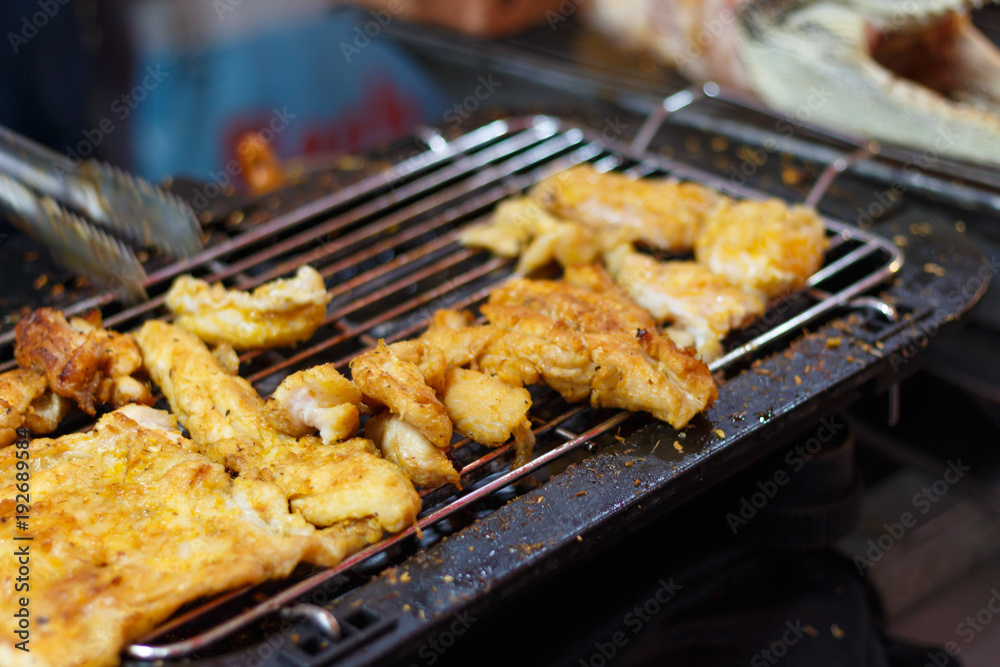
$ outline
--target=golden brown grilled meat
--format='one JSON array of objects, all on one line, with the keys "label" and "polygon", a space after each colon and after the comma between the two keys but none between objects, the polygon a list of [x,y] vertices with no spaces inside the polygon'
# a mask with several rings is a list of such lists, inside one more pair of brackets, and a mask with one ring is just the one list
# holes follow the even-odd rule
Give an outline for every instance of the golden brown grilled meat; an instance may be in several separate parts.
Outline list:
[{"label": "golden brown grilled meat", "polygon": [[[438,448],[449,448],[452,435],[452,423],[445,408],[415,362],[402,359],[381,341],[377,347],[355,357],[350,363],[352,378],[362,393],[366,404],[373,407],[386,406],[394,414],[417,429]],[[429,356],[434,354],[433,347],[424,347],[421,352]],[[432,363],[435,368],[444,369],[443,361]]]},{"label": "golden brown grilled meat", "polygon": [[697,414],[711,405],[718,396],[718,392],[707,366],[687,352],[680,350],[669,337],[640,331],[634,341],[616,334],[585,334],[597,369],[592,384],[590,401],[596,407],[614,407],[634,411],[645,411],[676,428],[682,428]]},{"label": "golden brown grilled meat", "polygon": [[760,292],[767,299],[774,299],[804,287],[808,278],[822,265],[827,244],[823,222],[813,209],[798,205],[790,207],[777,198],[762,202],[746,201],[722,203],[710,216],[695,244],[696,259],[715,273],[724,277],[732,284]]},{"label": "golden brown grilled meat", "polygon": [[449,367],[449,358],[437,347],[421,339],[398,341],[387,346],[393,357],[402,362],[415,365],[423,377],[426,384],[439,394],[444,391],[445,374]]},{"label": "golden brown grilled meat", "polygon": [[17,438],[16,429],[24,425],[25,417],[31,413],[32,403],[44,395],[47,387],[45,375],[41,372],[19,368],[0,374],[0,448],[12,443]]},{"label": "golden brown grilled meat", "polygon": [[[26,451],[12,447],[0,451],[0,517],[10,519],[0,533],[0,549],[6,555],[28,545],[30,556],[30,591],[15,595],[16,566],[0,569],[0,614],[11,620],[21,597],[30,597],[30,653],[13,648],[18,639],[8,629],[0,634],[0,665],[7,667],[103,667],[117,664],[121,649],[154,628],[185,603],[226,590],[288,575],[301,560],[330,567],[377,536],[368,520],[351,521],[320,531],[289,510],[285,493],[271,482],[230,477],[224,467],[199,454],[196,445],[176,432],[174,419],[167,413],[132,404],[102,417],[93,430],[53,439],[35,439]],[[15,541],[17,454],[28,451],[31,468],[30,541]]]},{"label": "golden brown grilled meat", "polygon": [[581,386],[593,405],[645,411],[677,428],[684,426],[692,417],[712,403],[717,396],[717,390],[706,365],[678,348],[668,337],[656,333],[654,328],[632,325],[651,321],[639,308],[626,308],[619,297],[606,297],[562,282],[519,279],[495,290],[481,311],[494,326],[511,332],[532,336],[544,337],[560,326],[568,329],[568,337],[588,351],[591,362],[587,370],[587,382]]},{"label": "golden brown grilled meat", "polygon": [[239,371],[239,356],[233,347],[226,343],[221,343],[212,348],[212,353],[220,363],[221,367],[231,374],[236,375]]},{"label": "golden brown grilled meat", "polygon": [[557,391],[569,401],[583,400],[589,393],[589,381],[593,373],[593,366],[588,349],[578,335],[566,323],[557,323],[534,332],[508,331],[496,326],[432,327],[420,337],[443,350],[451,366],[467,366],[493,376],[505,384],[514,387],[531,385],[543,382]]},{"label": "golden brown grilled meat", "polygon": [[744,326],[764,313],[765,303],[759,294],[741,289],[699,263],[690,261],[661,261],[646,254],[635,251],[631,246],[623,244],[605,256],[606,263],[617,284],[661,324],[669,322],[689,333],[701,359],[707,362],[721,356],[723,339],[729,331]]},{"label": "golden brown grilled meat", "polygon": [[352,437],[358,430],[362,396],[360,391],[353,383],[338,372],[333,364],[323,364],[292,374],[284,379],[266,403],[266,415],[272,426],[278,430],[294,437],[300,437],[314,433],[318,430],[324,444],[329,444]]},{"label": "golden brown grilled meat", "polygon": [[29,412],[24,416],[24,424],[33,434],[44,434],[51,433],[72,410],[74,405],[72,401],[49,390],[31,403]]},{"label": "golden brown grilled meat", "polygon": [[707,215],[724,197],[717,192],[700,184],[652,178],[631,179],[617,172],[598,173],[589,165],[580,165],[548,177],[534,187],[530,195],[543,208],[564,219],[577,221],[593,232],[605,236],[612,236],[618,241],[632,242],[639,241],[656,248],[677,252],[686,252],[691,249]]},{"label": "golden brown grilled meat", "polygon": [[361,391],[365,404],[379,413],[373,416],[366,425],[365,434],[376,443],[384,457],[398,464],[410,480],[421,485],[448,483],[459,485],[459,476],[447,454],[451,447],[452,423],[436,392],[443,390],[448,362],[441,350],[422,340],[402,341],[387,347],[381,339],[376,348],[358,355],[350,363],[353,379]]},{"label": "golden brown grilled meat", "polygon": [[[639,329],[655,330],[656,323],[649,313],[622,291],[615,288],[606,271],[599,266],[593,265],[572,266],[562,281],[531,280],[523,279],[513,281],[491,293],[488,302],[491,308],[510,305],[543,314],[551,320],[564,322],[576,330],[597,333],[615,333],[628,332],[632,334]],[[490,315],[484,311],[489,320]]]},{"label": "golden brown grilled meat", "polygon": [[361,437],[327,446],[313,436],[295,438],[275,429],[267,418],[264,402],[247,380],[227,373],[206,346],[189,332],[161,321],[148,321],[136,335],[151,376],[160,387],[181,424],[185,426],[203,454],[237,472],[242,478],[274,481],[287,496],[291,509],[316,526],[332,526],[347,522],[362,522],[370,525],[371,542],[380,538],[382,531],[397,532],[413,524],[421,501],[410,483],[393,464],[379,458],[372,442]]},{"label": "golden brown grilled meat", "polygon": [[529,461],[535,440],[528,414],[532,403],[529,392],[522,387],[513,387],[505,384],[493,376],[477,371],[452,367],[447,374],[443,400],[449,415],[459,433],[478,443],[493,447],[501,446],[513,437],[515,441],[515,459],[512,467],[518,467]]},{"label": "golden brown grilled meat", "polygon": [[467,246],[486,248],[498,255],[506,257],[519,257],[516,271],[525,274],[553,261],[565,266],[572,264],[591,262],[598,258],[601,248],[598,235],[579,224],[559,219],[541,208],[536,201],[527,197],[515,197],[499,202],[489,222],[464,230],[460,241]]},{"label": "golden brown grilled meat", "polygon": [[226,290],[222,284],[210,285],[204,281],[185,275],[177,278],[166,295],[166,306],[174,313],[176,324],[193,333],[209,344],[227,343],[237,350],[286,346],[312,337],[326,316],[326,305],[330,300],[322,276],[314,269],[307,265],[300,267],[294,278],[275,280],[264,284],[249,292]]},{"label": "golden brown grilled meat", "polygon": [[132,376],[142,368],[141,353],[134,339],[128,335],[102,329],[99,312],[93,311],[85,318],[77,318],[67,321],[61,312],[42,307],[21,320],[16,326],[15,355],[20,367],[44,373],[51,389],[58,395],[72,399],[88,414],[95,415],[95,406],[106,402],[117,408],[132,402],[152,404],[152,396],[146,384]]},{"label": "golden brown grilled meat", "polygon": [[436,486],[442,484],[453,484],[460,487],[459,475],[447,454],[447,449],[436,446],[418,429],[386,409],[370,417],[365,426],[365,436],[373,441],[386,459],[398,465],[413,483],[424,486]]}]

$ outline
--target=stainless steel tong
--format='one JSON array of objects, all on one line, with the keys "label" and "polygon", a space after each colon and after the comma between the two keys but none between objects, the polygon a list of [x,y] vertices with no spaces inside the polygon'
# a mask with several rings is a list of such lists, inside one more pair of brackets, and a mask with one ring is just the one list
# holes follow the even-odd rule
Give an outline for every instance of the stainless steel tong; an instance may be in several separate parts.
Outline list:
[{"label": "stainless steel tong", "polygon": [[35,237],[47,247],[55,260],[70,270],[79,273],[101,287],[119,292],[126,301],[132,303],[147,299],[145,288],[146,275],[129,244],[145,247],[156,247],[177,257],[188,257],[201,250],[200,227],[191,208],[177,197],[113,166],[92,160],[77,163],[0,125],[0,212],[24,232]]}]

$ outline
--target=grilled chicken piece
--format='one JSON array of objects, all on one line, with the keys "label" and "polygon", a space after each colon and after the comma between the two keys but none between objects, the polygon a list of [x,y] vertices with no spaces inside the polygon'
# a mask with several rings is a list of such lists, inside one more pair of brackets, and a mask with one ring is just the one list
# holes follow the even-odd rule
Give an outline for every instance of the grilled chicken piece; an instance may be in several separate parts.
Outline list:
[{"label": "grilled chicken piece", "polygon": [[[764,312],[766,303],[758,294],[740,289],[699,263],[690,261],[660,261],[623,244],[605,256],[606,263],[615,280],[634,300],[651,314],[659,324],[672,323],[678,328],[689,333],[700,358],[707,363],[722,355],[722,339],[729,331],[744,326]],[[676,336],[671,336],[677,342],[681,343]]]},{"label": "grilled chicken piece", "polygon": [[717,205],[722,195],[711,189],[696,183],[679,183],[671,180],[646,178],[632,179],[616,172],[598,173],[591,165],[579,165],[545,178],[532,189],[530,195],[539,205],[560,217],[581,223],[590,231],[601,236],[603,245],[639,241],[653,247],[674,252],[686,252],[690,250],[707,214]]},{"label": "grilled chicken piece", "polygon": [[443,405],[433,389],[427,383],[417,364],[401,359],[381,341],[376,348],[355,357],[350,364],[353,379],[363,394],[365,403],[371,407],[386,406],[394,414],[413,426],[437,447],[446,448],[450,446],[452,434],[452,424]]},{"label": "grilled chicken piece", "polygon": [[647,330],[638,332],[634,340],[616,334],[585,334],[597,369],[591,385],[590,403],[596,407],[612,407],[646,412],[678,429],[684,427],[695,415],[709,407],[719,394],[707,366],[690,354],[678,348],[671,338],[665,335],[657,335]]},{"label": "grilled chicken piece", "polygon": [[568,268],[564,281],[529,280],[523,279],[513,281],[491,293],[488,302],[490,307],[483,313],[492,321],[489,314],[497,306],[514,306],[541,314],[552,320],[565,322],[580,331],[599,333],[622,333],[633,335],[640,329],[655,330],[656,324],[650,314],[621,290],[615,288],[607,272],[598,265],[585,265]]},{"label": "grilled chicken piece", "polygon": [[160,387],[181,424],[185,426],[202,453],[239,474],[241,478],[273,481],[287,496],[290,508],[318,527],[360,523],[370,527],[368,535],[377,541],[382,531],[397,532],[413,524],[421,501],[410,483],[393,464],[379,458],[372,442],[361,437],[327,446],[313,436],[295,438],[275,429],[268,421],[264,402],[247,380],[227,373],[200,339],[178,327],[156,320],[145,323],[137,336],[149,374]]},{"label": "grilled chicken piece", "polygon": [[444,391],[445,375],[449,365],[449,360],[446,354],[434,345],[419,339],[396,342],[388,346],[393,356],[403,362],[414,364],[423,377],[426,384],[439,394]]},{"label": "grilled chicken piece", "polygon": [[525,388],[508,386],[494,377],[478,371],[456,368],[448,370],[443,401],[456,428],[461,434],[478,443],[492,447],[501,446],[513,437],[515,441],[515,457],[513,468],[519,467],[530,460],[535,438],[527,415],[532,403],[530,395]]},{"label": "grilled chicken piece", "polygon": [[709,219],[696,242],[695,258],[715,273],[724,277],[731,283],[749,290],[759,291],[766,299],[774,299],[804,287],[808,278],[822,265],[827,244],[823,222],[813,209],[802,206],[789,206],[776,198],[764,202],[746,201],[722,204]]},{"label": "grilled chicken piece", "polygon": [[[196,445],[176,432],[175,421],[168,413],[133,404],[103,416],[93,430],[52,439],[37,438],[30,443],[31,497],[30,542],[15,542],[14,522],[19,448],[0,450],[0,516],[11,529],[0,531],[0,550],[9,555],[30,544],[31,590],[20,595],[30,597],[32,622],[29,653],[14,648],[19,639],[11,631],[0,632],[0,664],[11,667],[109,667],[118,664],[122,648],[155,628],[185,603],[243,586],[289,575],[300,561],[332,567],[380,533],[369,519],[348,522],[320,531],[289,510],[285,493],[271,482],[230,477],[224,467],[199,454]],[[18,608],[18,594],[0,595],[0,614],[10,619]],[[0,587],[11,593],[15,590],[16,566],[0,569]]]},{"label": "grilled chicken piece", "polygon": [[61,312],[42,307],[18,322],[15,332],[15,357],[22,368],[34,370],[45,374],[49,386],[56,394],[73,400],[88,414],[95,415],[95,405],[106,403],[118,407],[132,402],[152,404],[152,396],[146,384],[131,376],[142,368],[141,353],[134,339],[128,335],[102,329],[99,312],[93,311],[85,318],[77,318],[67,321]]},{"label": "grilled chicken piece", "polygon": [[274,428],[293,437],[300,437],[311,434],[318,430],[324,444],[329,444],[349,438],[358,431],[362,393],[353,383],[338,372],[333,364],[323,364],[293,374],[284,379],[266,403],[266,416]]},{"label": "grilled chicken piece", "polygon": [[212,348],[212,352],[220,364],[222,368],[234,376],[239,373],[239,358],[238,354],[232,346],[226,343],[222,343]]},{"label": "grilled chicken piece", "polygon": [[29,411],[24,418],[24,426],[36,434],[47,434],[52,432],[72,410],[74,405],[72,401],[49,390],[32,402]]},{"label": "grilled chicken piece", "polygon": [[589,4],[591,22],[620,43],[630,43],[652,52],[696,82],[712,81],[756,96],[778,110],[867,139],[876,139],[931,151],[925,162],[932,163],[938,154],[993,164],[1000,162],[1000,51],[972,25],[968,11],[979,4],[960,0],[804,0],[788,3],[765,0],[597,0]]},{"label": "grilled chicken piece", "polygon": [[447,450],[436,446],[417,428],[387,410],[371,416],[365,425],[365,436],[373,441],[379,448],[384,458],[397,464],[414,484],[425,486],[435,486],[447,483],[460,487],[460,477],[447,454]]},{"label": "grilled chicken piece", "polygon": [[507,331],[536,336],[543,335],[557,326],[576,327],[575,335],[591,358],[588,381],[584,388],[594,407],[613,407],[645,411],[677,428],[681,428],[696,414],[710,405],[717,396],[717,390],[706,365],[678,348],[668,337],[657,334],[653,328],[616,328],[617,324],[633,322],[615,299],[600,300],[600,296],[562,282],[520,279],[494,291],[481,310],[492,324]]},{"label": "grilled chicken piece", "polygon": [[212,285],[187,275],[179,276],[174,282],[166,296],[166,306],[174,314],[177,325],[193,333],[209,344],[227,343],[237,350],[285,346],[305,340],[312,336],[322,323],[326,314],[326,305],[330,300],[322,276],[314,269],[307,265],[299,268],[294,278],[273,280],[258,287],[250,293],[227,289],[221,284]]},{"label": "grilled chicken piece", "polygon": [[[572,401],[584,400],[589,392],[588,383],[594,371],[590,356],[582,342],[565,325],[557,325],[546,332],[549,338],[507,331],[490,325],[473,326],[474,317],[469,312],[440,309],[433,314],[429,328],[420,338],[442,350],[449,361],[450,387],[445,388],[445,406],[460,432],[483,445],[499,445],[514,437],[516,454],[515,466],[528,459],[535,440],[525,413],[530,407],[530,394],[515,391],[524,386],[544,382]],[[483,397],[467,397],[467,390],[482,384]],[[504,419],[492,424],[486,415],[497,408]],[[458,367],[471,366],[472,370],[458,373]],[[519,417],[522,401],[529,401],[524,406],[524,417]],[[484,403],[487,392],[493,397]],[[475,376],[463,375],[479,370]]]},{"label": "grilled chicken piece", "polygon": [[19,368],[0,374],[0,447],[4,447],[17,439],[16,429],[24,424],[26,415],[30,415],[32,403],[44,395],[47,388],[47,383],[44,373]]},{"label": "grilled chicken piece", "polygon": [[585,400],[589,393],[589,382],[593,375],[593,365],[587,347],[577,334],[565,323],[557,323],[533,332],[508,331],[496,326],[432,327],[420,337],[443,350],[448,357],[451,366],[467,366],[495,377],[508,386],[516,387],[536,384],[542,382],[553,388],[569,401]]},{"label": "grilled chicken piece", "polygon": [[580,225],[557,218],[541,208],[535,201],[527,197],[517,197],[503,200],[496,208],[490,221],[464,231],[460,238],[461,242],[467,246],[486,248],[498,255],[506,257],[520,257],[515,271],[525,274],[554,261],[563,266],[594,261],[600,254],[600,242],[595,234]]}]

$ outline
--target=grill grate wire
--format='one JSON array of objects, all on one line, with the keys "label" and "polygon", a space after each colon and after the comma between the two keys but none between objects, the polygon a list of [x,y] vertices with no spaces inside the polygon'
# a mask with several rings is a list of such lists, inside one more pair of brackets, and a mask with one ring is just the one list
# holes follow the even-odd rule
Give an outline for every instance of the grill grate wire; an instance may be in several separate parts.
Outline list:
[{"label": "grill grate wire", "polygon": [[[379,337],[389,342],[417,334],[437,307],[474,308],[511,275],[513,262],[456,244],[461,228],[482,221],[497,202],[556,171],[585,162],[639,176],[670,175],[703,183],[739,198],[763,199],[767,193],[735,185],[672,159],[603,139],[595,132],[546,115],[498,120],[404,161],[389,170],[281,216],[148,276],[149,302],[120,310],[106,319],[106,326],[129,331],[151,316],[162,315],[163,294],[175,276],[187,272],[247,290],[309,262],[325,276],[333,300],[315,342],[287,351],[252,351],[241,355],[242,373],[265,395],[286,375],[303,367],[334,361],[342,370],[354,355],[375,345]],[[222,604],[248,593],[250,588],[229,592],[180,616],[125,650],[130,656],[147,660],[168,659],[192,654],[273,613],[321,584],[401,545],[431,527],[622,425],[631,415],[566,404],[553,392],[542,391],[532,412],[537,454],[529,464],[511,472],[501,468],[512,457],[511,444],[490,450],[465,440],[455,444],[465,491],[454,494],[444,489],[423,490],[425,509],[415,526],[361,551],[334,568],[319,571],[191,637],[161,646],[150,642],[194,621],[202,622]],[[885,239],[839,221],[826,219],[831,248],[825,266],[811,278],[804,296],[810,303],[732,350],[710,366],[713,372],[737,368],[767,346],[842,309],[887,281],[901,266],[903,253]],[[67,315],[114,303],[115,297],[107,293],[73,305]],[[0,337],[0,348],[11,358],[12,332]],[[834,177],[821,178],[816,200]],[[829,169],[844,171],[838,162]]]}]

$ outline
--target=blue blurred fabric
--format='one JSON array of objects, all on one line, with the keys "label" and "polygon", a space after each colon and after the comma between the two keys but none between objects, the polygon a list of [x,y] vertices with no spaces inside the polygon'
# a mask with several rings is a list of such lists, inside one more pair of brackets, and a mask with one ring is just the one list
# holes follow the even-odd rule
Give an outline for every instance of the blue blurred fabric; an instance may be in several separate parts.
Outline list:
[{"label": "blue blurred fabric", "polygon": [[[382,24],[369,12],[341,7],[296,23],[289,21],[215,42],[197,51],[145,44],[113,32],[105,33],[104,47],[127,47],[127,59],[111,53],[111,67],[81,45],[81,31],[73,5],[50,0],[56,12],[24,42],[18,37],[39,10],[38,0],[2,0],[0,14],[5,44],[0,45],[0,122],[72,157],[97,157],[110,160],[155,182],[170,174],[212,180],[235,156],[236,137],[244,132],[274,128],[272,146],[281,159],[313,153],[358,152],[409,133],[417,123],[441,124],[446,99],[427,74],[382,32]],[[245,8],[230,0],[234,13]]]},{"label": "blue blurred fabric", "polygon": [[308,25],[285,28],[198,53],[142,53],[135,70],[137,86],[159,79],[143,102],[128,110],[134,115],[131,127],[137,170],[154,181],[167,174],[186,174],[207,179],[234,157],[235,138],[239,133],[271,126],[275,130],[272,147],[281,158],[321,152],[357,152],[405,134],[418,122],[440,123],[446,100],[429,78],[383,35],[377,34],[366,43],[355,28],[371,25],[372,17],[362,12],[337,10]]}]

